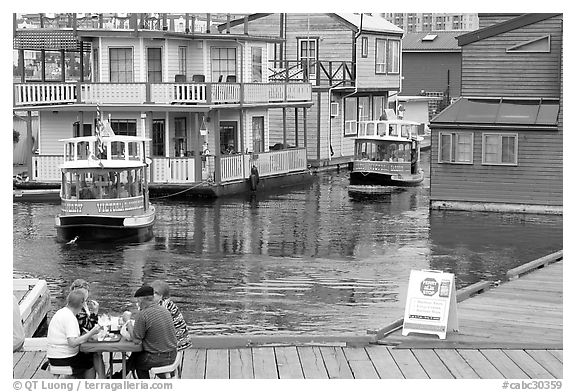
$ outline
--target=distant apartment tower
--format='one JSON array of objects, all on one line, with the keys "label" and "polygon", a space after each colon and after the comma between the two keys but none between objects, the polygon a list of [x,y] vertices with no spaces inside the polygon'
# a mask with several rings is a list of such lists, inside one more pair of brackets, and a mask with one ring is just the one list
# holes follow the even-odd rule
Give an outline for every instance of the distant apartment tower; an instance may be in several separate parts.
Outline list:
[{"label": "distant apartment tower", "polygon": [[468,13],[461,14],[457,13],[384,13],[380,15],[406,32],[448,31],[461,30],[468,31],[475,30],[479,28],[478,14]]}]

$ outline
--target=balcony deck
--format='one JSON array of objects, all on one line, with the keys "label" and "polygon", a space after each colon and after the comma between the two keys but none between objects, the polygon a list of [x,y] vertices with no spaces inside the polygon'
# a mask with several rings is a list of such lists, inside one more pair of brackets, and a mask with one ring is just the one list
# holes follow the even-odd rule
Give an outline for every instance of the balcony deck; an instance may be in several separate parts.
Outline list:
[{"label": "balcony deck", "polygon": [[61,82],[14,83],[14,108],[44,105],[88,104],[113,104],[136,105],[148,104],[171,105],[177,104],[204,105],[232,104],[255,105],[271,105],[275,104],[286,105],[311,105],[312,93],[311,84],[299,82],[295,83],[109,83]]}]

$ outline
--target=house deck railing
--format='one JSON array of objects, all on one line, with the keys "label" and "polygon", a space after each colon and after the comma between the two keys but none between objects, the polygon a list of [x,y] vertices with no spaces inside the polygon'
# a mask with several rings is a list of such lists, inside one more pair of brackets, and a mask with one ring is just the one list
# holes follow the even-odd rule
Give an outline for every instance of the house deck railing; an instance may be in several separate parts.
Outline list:
[{"label": "house deck railing", "polygon": [[[216,160],[220,158],[220,171],[221,183],[233,182],[250,178],[252,166],[257,167],[260,178],[303,171],[307,169],[306,150],[302,148],[289,148],[291,149],[250,154],[223,155],[218,158],[214,156],[204,156],[198,160],[194,157],[152,157],[152,162],[150,166],[149,181],[153,184],[179,184],[196,183],[204,181],[212,182],[216,178],[215,174]],[[32,159],[33,169],[31,180],[43,182],[59,182],[61,178],[60,166],[64,161],[64,157],[60,155],[34,155]],[[201,178],[196,177],[196,169],[198,162],[201,166]]]},{"label": "house deck railing", "polygon": [[70,83],[57,82],[41,83],[31,82],[14,84],[14,106],[71,104],[70,103],[88,104],[97,103],[106,104],[110,103],[119,104],[173,104],[177,103],[184,104],[188,103],[193,104],[250,103],[257,104],[297,102],[311,101],[311,84],[299,82],[291,83],[153,83],[86,83],[82,82]]}]

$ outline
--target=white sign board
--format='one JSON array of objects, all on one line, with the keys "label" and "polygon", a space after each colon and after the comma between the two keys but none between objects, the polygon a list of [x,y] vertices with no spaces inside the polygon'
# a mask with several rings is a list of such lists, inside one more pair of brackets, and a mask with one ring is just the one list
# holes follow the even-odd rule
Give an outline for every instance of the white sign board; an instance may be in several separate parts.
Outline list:
[{"label": "white sign board", "polygon": [[458,332],[458,325],[456,303],[456,292],[453,274],[440,271],[420,270],[422,271],[411,270],[407,294],[402,335],[406,336],[410,333],[420,333],[437,335],[441,339],[446,339],[446,332]]}]

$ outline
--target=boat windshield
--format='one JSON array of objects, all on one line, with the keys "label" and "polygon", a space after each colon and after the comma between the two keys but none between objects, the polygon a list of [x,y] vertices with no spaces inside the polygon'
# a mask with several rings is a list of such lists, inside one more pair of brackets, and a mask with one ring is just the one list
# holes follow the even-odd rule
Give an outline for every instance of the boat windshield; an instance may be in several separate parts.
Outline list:
[{"label": "boat windshield", "polygon": [[391,162],[410,162],[413,152],[411,149],[413,143],[409,142],[391,142],[367,140],[356,140],[355,159],[360,160],[382,161]]},{"label": "boat windshield", "polygon": [[112,199],[134,197],[143,195],[143,168],[129,169],[112,171],[108,171],[104,169],[87,169],[67,171],[62,174],[62,197],[65,199],[75,199],[79,200],[96,199]]}]

